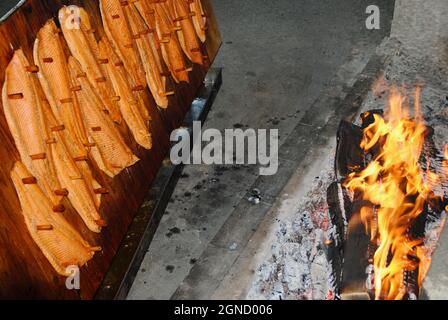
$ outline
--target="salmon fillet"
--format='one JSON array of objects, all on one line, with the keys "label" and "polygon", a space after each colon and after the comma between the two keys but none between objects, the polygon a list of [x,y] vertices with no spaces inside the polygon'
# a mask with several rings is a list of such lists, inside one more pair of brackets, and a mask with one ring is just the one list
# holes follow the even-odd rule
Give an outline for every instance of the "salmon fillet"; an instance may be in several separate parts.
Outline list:
[{"label": "salmon fillet", "polygon": [[201,0],[183,0],[181,1],[185,1],[189,4],[191,12],[193,13],[192,18],[193,23],[197,34],[202,43],[206,43],[207,21],[206,14],[204,10],[202,5]]},{"label": "salmon fillet", "polygon": [[123,73],[121,69],[114,65],[113,61],[117,61],[117,57],[107,38],[103,38],[100,42],[99,48],[101,56],[109,61],[106,65],[108,73],[115,90],[120,98],[119,102],[120,110],[124,119],[132,133],[136,142],[146,149],[152,149],[152,138],[144,119],[139,110],[139,102],[135,97],[132,91],[132,89],[126,78],[127,74]]},{"label": "salmon fillet", "polygon": [[112,44],[115,50],[124,64],[132,79],[131,83],[135,87],[146,86],[146,80],[142,62],[140,58],[136,44],[134,43],[127,19],[120,0],[99,0],[103,24],[106,35]]},{"label": "salmon fillet", "polygon": [[49,199],[37,184],[26,184],[25,182],[31,177],[31,173],[27,169],[21,162],[16,162],[11,173],[11,177],[16,189],[21,204],[22,212],[27,228],[32,238],[47,259],[59,275],[68,276],[67,267],[72,266],[76,266],[80,267],[86,264],[94,256],[95,252],[102,249],[98,247],[91,247],[69,223],[59,214],[53,212],[51,203]]},{"label": "salmon fillet", "polygon": [[44,114],[45,129],[49,138],[47,145],[52,149],[53,145],[58,141],[63,143],[70,155],[72,160],[76,163],[77,170],[80,170],[81,176],[77,171],[71,173],[71,177],[82,177],[86,182],[90,193],[92,194],[97,208],[99,208],[101,201],[101,194],[97,193],[97,190],[104,190],[95,179],[91,170],[86,156],[82,156],[76,157],[72,152],[70,146],[75,145],[72,135],[66,130],[64,125],[57,120],[48,102],[41,89],[42,101],[41,105],[43,116]]},{"label": "salmon fillet", "polygon": [[136,7],[144,21],[146,25],[148,33],[147,38],[148,39],[154,54],[154,62],[156,63],[157,69],[161,77],[164,88],[163,92],[166,93],[167,91],[168,79],[170,76],[170,72],[164,60],[161,46],[156,29],[155,10],[145,1],[139,1],[134,2],[135,7]]},{"label": "salmon fillet", "polygon": [[178,38],[184,52],[189,59],[193,62],[197,64],[204,65],[200,42],[196,33],[194,25],[192,19],[192,14],[187,3],[183,0],[168,0],[174,11],[174,20],[180,28],[177,32]]},{"label": "salmon fillet", "polygon": [[[69,150],[68,145],[72,142],[71,135],[65,130],[50,131],[52,136],[48,143],[57,175],[60,183],[67,192],[66,194],[69,200],[88,228],[93,232],[99,233],[105,224],[98,211],[100,203],[101,196],[97,191],[103,189],[94,178],[87,162],[87,157],[74,159]],[[45,128],[62,128],[62,126],[58,126],[57,121],[48,103],[42,102],[42,113],[44,117],[45,124]]]},{"label": "salmon fillet", "polygon": [[158,51],[161,49],[160,42],[156,40],[158,40],[156,32],[156,19],[154,6],[151,3],[151,1],[145,0],[138,0],[133,3],[139,12],[141,16],[144,20],[150,32],[154,37],[155,41],[155,45]]},{"label": "salmon fillet", "polygon": [[5,71],[5,80],[2,92],[2,98],[5,116],[11,133],[13,137],[20,156],[24,164],[37,180],[43,191],[51,200],[54,205],[59,204],[62,197],[57,194],[61,189],[55,170],[54,164],[51,160],[51,151],[46,143],[50,138],[45,130],[44,120],[41,110],[40,105],[42,101],[38,93],[34,74],[28,71],[30,64],[21,49],[15,52],[13,57]]},{"label": "salmon fillet", "polygon": [[146,80],[152,94],[157,105],[162,108],[168,108],[168,100],[167,95],[175,93],[166,91],[166,78],[162,76],[162,73],[159,66],[160,63],[157,49],[154,45],[153,36],[135,6],[131,3],[124,8],[128,18],[131,31],[136,42],[146,75]]},{"label": "salmon fillet", "polygon": [[156,29],[161,47],[162,55],[168,68],[173,78],[177,83],[182,82],[189,82],[189,77],[184,56],[178,39],[175,33],[177,29],[170,17],[166,3],[162,2],[153,4],[144,2],[143,0],[139,0],[144,4],[153,10],[155,14]]},{"label": "salmon fillet", "polygon": [[[76,163],[77,168],[86,182],[97,207],[99,207],[100,203],[101,195],[94,194],[94,191],[102,188],[94,178],[86,159],[88,153],[86,147],[90,146],[78,102],[74,93],[77,89],[71,82],[69,75],[67,60],[63,50],[61,37],[57,28],[53,20],[49,20],[39,32],[34,47],[34,56],[39,68],[38,76],[46,97],[51,106],[51,110],[42,110],[47,113],[47,127],[59,127],[63,125],[66,130],[51,132],[49,133],[56,135],[59,140],[62,140],[72,158]],[[48,103],[43,103],[43,108]]]},{"label": "salmon fillet", "polygon": [[[93,31],[88,14],[83,8],[71,6],[69,7],[62,7],[59,12],[59,20],[64,36],[72,55],[79,61],[90,82],[110,114],[112,119],[117,123],[121,123],[121,116],[118,105],[114,99],[116,95],[112,87],[111,83],[107,81],[107,78],[102,69],[98,60],[98,52],[97,43],[94,36]],[[73,8],[77,8],[80,18],[79,25],[73,25],[72,21],[73,17]]]},{"label": "salmon fillet", "polygon": [[74,157],[79,157],[86,156],[87,152],[84,146],[88,144],[87,134],[84,125],[74,102],[72,91],[73,86],[70,82],[66,57],[64,53],[58,29],[53,20],[49,20],[38,33],[34,46],[34,60],[39,68],[38,77],[53,112],[59,121],[73,137],[74,145],[70,146]]},{"label": "salmon fillet", "polygon": [[104,111],[101,101],[96,94],[86,76],[82,71],[79,62],[73,57],[69,57],[69,64],[72,81],[82,89],[76,92],[77,96],[88,132],[89,136],[95,145],[91,150],[91,155],[102,171],[111,177],[113,177],[121,172],[125,168],[133,165],[139,160],[126,145],[121,135],[108,116]]}]

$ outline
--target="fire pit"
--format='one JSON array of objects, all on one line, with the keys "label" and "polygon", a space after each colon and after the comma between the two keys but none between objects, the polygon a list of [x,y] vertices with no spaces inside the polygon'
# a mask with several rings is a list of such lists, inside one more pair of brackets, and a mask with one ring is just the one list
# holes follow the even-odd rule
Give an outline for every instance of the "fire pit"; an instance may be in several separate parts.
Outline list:
[{"label": "fire pit", "polygon": [[338,290],[340,299],[417,299],[424,279],[430,266],[432,249],[424,242],[434,225],[434,221],[440,220],[447,204],[444,187],[448,178],[448,152],[438,150],[433,140],[434,130],[426,125],[420,110],[420,88],[416,87],[413,99],[413,109],[404,89],[393,88],[389,90],[389,100],[385,110],[372,110],[362,114],[360,126],[345,121],[341,122],[337,135],[337,145],[335,161],[335,174],[338,180],[328,187],[327,198],[331,220],[336,229],[332,238],[327,241],[328,248],[327,252],[333,269],[334,286]]}]

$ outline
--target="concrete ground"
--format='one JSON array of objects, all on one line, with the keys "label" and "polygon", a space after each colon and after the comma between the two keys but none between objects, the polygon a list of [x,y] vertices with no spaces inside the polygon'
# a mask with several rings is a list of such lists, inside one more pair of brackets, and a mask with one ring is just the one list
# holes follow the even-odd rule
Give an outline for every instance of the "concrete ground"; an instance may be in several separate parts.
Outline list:
[{"label": "concrete ground", "polygon": [[[320,130],[335,111],[328,107],[343,98],[383,38],[389,35],[393,9],[393,0],[346,0],[342,1],[324,0],[280,0],[273,2],[250,0],[212,0],[225,42],[214,65],[223,67],[224,83],[205,125],[208,128],[223,130],[227,128],[278,128],[280,135],[280,170],[276,176],[259,178],[257,166],[214,166],[192,165],[186,167],[143,263],[129,295],[128,299],[171,299],[244,298],[254,270],[252,264],[259,245],[266,240],[263,229],[268,218],[275,215],[277,199],[281,198],[280,193],[295,172],[307,169],[319,159],[311,148],[314,144],[325,145],[327,141],[319,141]],[[365,28],[366,6],[377,3],[381,10],[381,29],[370,31]],[[261,190],[262,201],[257,206],[247,200],[254,188]]]}]

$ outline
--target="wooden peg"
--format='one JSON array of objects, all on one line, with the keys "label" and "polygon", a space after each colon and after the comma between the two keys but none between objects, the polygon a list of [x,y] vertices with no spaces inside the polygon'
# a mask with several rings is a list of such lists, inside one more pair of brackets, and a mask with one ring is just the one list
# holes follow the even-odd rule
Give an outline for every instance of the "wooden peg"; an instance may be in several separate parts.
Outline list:
[{"label": "wooden peg", "polygon": [[119,14],[116,14],[112,15],[112,18],[115,19],[119,19],[120,17],[120,15]]},{"label": "wooden peg", "polygon": [[26,69],[27,72],[31,73],[35,73],[39,72],[39,67],[36,65],[30,65],[32,66],[27,66]]},{"label": "wooden peg", "polygon": [[101,252],[103,250],[101,246],[96,246],[94,247],[90,247],[89,249],[94,252]]},{"label": "wooden peg", "polygon": [[61,196],[65,197],[69,195],[69,191],[68,190],[64,188],[64,189],[55,190],[54,192],[56,194],[54,195]]},{"label": "wooden peg", "polygon": [[93,127],[91,128],[93,132],[98,132],[102,131],[101,127]]},{"label": "wooden peg", "polygon": [[63,125],[60,125],[52,127],[49,129],[53,132],[59,132],[65,130],[65,126]]},{"label": "wooden peg", "polygon": [[35,161],[36,160],[43,160],[47,158],[47,157],[46,153],[40,153],[42,154],[30,155],[31,160]]},{"label": "wooden peg", "polygon": [[73,99],[71,98],[64,98],[66,99],[62,99],[61,98],[60,103],[63,104],[73,103]]},{"label": "wooden peg", "polygon": [[146,88],[142,85],[138,85],[134,87],[133,86],[132,91],[136,92],[137,91],[144,91],[145,89]]},{"label": "wooden peg", "polygon": [[120,67],[124,66],[124,63],[121,61],[119,61],[114,64],[116,67]]},{"label": "wooden peg", "polygon": [[164,97],[169,96],[175,95],[175,91],[167,91],[169,92],[164,92],[158,93],[162,96],[166,96]]},{"label": "wooden peg", "polygon": [[98,62],[100,64],[108,64],[109,63],[109,59],[105,58],[103,59],[99,59]]},{"label": "wooden peg", "polygon": [[50,145],[53,144],[57,143],[56,139],[55,138],[51,138],[46,140],[46,144]]},{"label": "wooden peg", "polygon": [[32,185],[37,184],[37,179],[34,177],[27,177],[22,179],[22,183],[25,185]]},{"label": "wooden peg", "polygon": [[82,87],[80,86],[75,86],[71,88],[72,93],[73,92],[77,92],[82,90]]},{"label": "wooden peg", "polygon": [[87,159],[89,158],[85,155],[82,155],[84,156],[75,157],[72,159],[76,162],[80,162],[89,160]]},{"label": "wooden peg", "polygon": [[52,63],[54,61],[53,58],[49,57],[47,58],[43,58],[43,62],[46,63]]},{"label": "wooden peg", "polygon": [[170,41],[170,39],[164,38],[163,38],[158,41],[161,43],[169,43]]},{"label": "wooden peg", "polygon": [[102,195],[105,194],[109,194],[109,191],[105,188],[97,188],[99,189],[95,189],[94,192],[96,194]]},{"label": "wooden peg", "polygon": [[98,226],[102,227],[106,227],[107,226],[107,222],[103,219],[98,219],[100,220],[96,220],[95,222]]},{"label": "wooden peg", "polygon": [[19,100],[24,98],[24,97],[23,93],[18,93],[14,94],[8,94],[8,99],[13,100]]},{"label": "wooden peg", "polygon": [[78,78],[83,78],[87,77],[87,74],[84,72],[80,72],[82,73],[79,73],[75,76]]},{"label": "wooden peg", "polygon": [[193,70],[193,68],[191,67],[184,69],[188,72],[192,72]]},{"label": "wooden peg", "polygon": [[58,213],[62,213],[66,210],[64,206],[65,205],[60,204],[58,205],[57,205],[52,208],[53,212]]},{"label": "wooden peg", "polygon": [[54,229],[52,225],[40,225],[36,226],[37,231],[50,231]]},{"label": "wooden peg", "polygon": [[106,77],[101,77],[94,80],[98,83],[102,83],[107,81]]},{"label": "wooden peg", "polygon": [[172,21],[176,22],[179,22],[183,20],[188,19],[188,16],[181,16],[176,18]]},{"label": "wooden peg", "polygon": [[120,101],[121,99],[121,97],[119,96],[113,96],[111,99],[111,101],[116,102]]}]

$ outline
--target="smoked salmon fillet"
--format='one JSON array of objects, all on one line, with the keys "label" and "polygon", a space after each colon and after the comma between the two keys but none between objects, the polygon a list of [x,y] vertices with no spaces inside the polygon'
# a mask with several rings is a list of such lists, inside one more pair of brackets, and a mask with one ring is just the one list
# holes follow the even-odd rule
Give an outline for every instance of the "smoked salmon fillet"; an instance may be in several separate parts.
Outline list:
[{"label": "smoked salmon fillet", "polygon": [[144,21],[147,28],[148,33],[147,38],[149,41],[153,50],[155,60],[153,61],[156,63],[157,69],[161,76],[162,82],[164,84],[164,88],[163,92],[167,92],[168,81],[171,74],[165,62],[163,57],[161,44],[159,40],[156,28],[155,12],[153,8],[144,1],[137,0],[133,3],[139,12]]},{"label": "smoked salmon fillet", "polygon": [[180,0],[189,3],[190,9],[192,13],[192,20],[197,34],[202,43],[205,43],[206,41],[207,23],[207,19],[201,0]]},{"label": "smoked salmon fillet", "polygon": [[146,75],[146,80],[152,94],[157,105],[162,108],[168,108],[168,100],[167,96],[175,92],[166,92],[166,78],[163,77],[161,68],[157,49],[154,44],[153,36],[144,21],[134,4],[130,3],[124,8],[129,21],[130,29],[137,45]]},{"label": "smoked salmon fillet", "polygon": [[115,53],[107,38],[103,38],[100,42],[99,47],[101,56],[109,61],[106,65],[109,76],[116,92],[120,98],[118,102],[122,116],[132,133],[136,142],[146,149],[152,149],[152,138],[147,125],[145,122],[144,118],[140,112],[139,101],[134,95],[131,87],[126,78],[127,74],[122,72],[122,70],[112,62],[117,60],[118,58]]},{"label": "smoked salmon fillet", "polygon": [[26,226],[32,238],[47,259],[59,275],[68,276],[67,267],[72,266],[76,266],[80,267],[86,264],[94,255],[96,251],[101,251],[101,248],[90,246],[80,235],[60,214],[53,212],[51,202],[41,189],[38,184],[30,184],[27,182],[32,175],[21,162],[16,162],[11,173],[11,177],[16,189],[21,204],[22,212]]},{"label": "smoked salmon fillet", "polygon": [[[123,62],[132,79],[131,83],[136,91],[138,87],[143,87],[142,90],[146,87],[146,80],[143,65],[139,55],[137,47],[133,39],[125,13],[120,0],[99,0],[102,19],[105,32],[113,47],[120,58]],[[124,5],[128,5],[126,1]]]},{"label": "smoked salmon fillet", "polygon": [[111,177],[113,177],[121,172],[125,168],[133,165],[139,160],[126,145],[120,133],[104,110],[101,100],[96,94],[86,76],[82,71],[80,64],[74,57],[70,57],[69,61],[70,75],[76,86],[80,86],[81,90],[75,92],[77,96],[88,132],[89,136],[95,144],[91,149],[91,154],[101,170]]},{"label": "smoked salmon fillet", "polygon": [[2,98],[5,116],[11,133],[13,137],[21,159],[24,164],[37,180],[44,193],[47,195],[54,205],[58,205],[62,198],[60,186],[47,142],[50,138],[44,129],[45,127],[44,119],[39,106],[43,103],[39,95],[37,86],[38,82],[34,74],[30,71],[30,64],[21,49],[15,52],[13,57],[5,71],[5,79],[2,92]]},{"label": "smoked salmon fillet", "polygon": [[177,31],[177,35],[180,43],[184,52],[189,59],[194,63],[198,64],[203,65],[204,63],[203,57],[201,49],[201,45],[197,35],[195,29],[192,19],[192,14],[187,3],[183,0],[168,0],[168,3],[173,7],[174,11],[174,20],[181,29]]},{"label": "smoked salmon fillet", "polygon": [[[34,57],[40,70],[37,74],[45,94],[46,98],[50,102],[51,110],[47,110],[47,126],[56,127],[64,126],[65,130],[52,132],[64,144],[86,183],[96,206],[99,206],[101,196],[93,193],[94,190],[100,190],[101,186],[94,178],[87,162],[87,151],[86,146],[90,146],[78,102],[74,93],[77,89],[71,82],[69,75],[68,63],[64,53],[59,32],[53,20],[49,20],[39,32],[34,47]],[[72,202],[75,208],[83,207]],[[78,173],[72,173],[72,176],[78,176]],[[74,198],[73,192],[68,198]],[[82,216],[89,216],[82,213],[78,210]],[[42,105],[45,107],[46,103]]]},{"label": "smoked salmon fillet", "polygon": [[[73,141],[67,130],[63,130],[51,131],[52,136],[48,144],[51,150],[52,158],[60,184],[67,190],[67,197],[88,228],[93,232],[99,233],[105,224],[98,211],[101,196],[97,191],[103,189],[93,177],[87,162],[87,157],[74,159],[69,151],[68,145]],[[42,115],[43,113],[46,128],[63,127],[58,125],[56,120],[48,103],[42,102]]]},{"label": "smoked salmon fillet", "polygon": [[88,146],[88,140],[86,132],[80,113],[79,107],[74,98],[73,90],[77,90],[70,82],[66,57],[64,53],[59,32],[53,20],[49,20],[45,25],[38,33],[34,46],[34,60],[39,68],[38,77],[46,97],[50,104],[53,114],[58,120],[59,124],[63,125],[72,138],[71,144],[69,146],[73,158],[81,158],[87,156],[87,151],[85,146]]},{"label": "smoked salmon fillet", "polygon": [[[98,190],[104,190],[94,177],[87,160],[87,156],[81,156],[77,157],[72,153],[72,149],[70,146],[76,145],[71,134],[66,130],[64,125],[57,120],[42,89],[41,89],[39,94],[43,97],[41,106],[42,108],[42,114],[44,115],[45,129],[49,138],[47,142],[52,151],[53,158],[54,160],[54,150],[53,148],[56,142],[62,142],[70,155],[71,161],[74,161],[78,170],[80,171],[81,175],[76,171],[71,172],[69,176],[78,178],[82,177],[86,182],[90,193],[92,194],[97,208],[99,208],[101,201],[101,194],[98,193]],[[60,175],[58,171],[56,175]]]},{"label": "smoked salmon fillet", "polygon": [[169,8],[168,4],[164,2],[154,4],[156,19],[156,30],[161,43],[162,53],[166,60],[169,61],[168,66],[173,77],[176,82],[185,82],[189,83],[189,77],[186,63],[181,46],[177,37],[176,32],[181,29],[175,25],[174,19],[169,12]]},{"label": "smoked salmon fillet", "polygon": [[174,21],[172,21],[168,12],[169,9],[165,3],[152,3],[149,1],[140,0],[141,5],[143,6],[143,10],[147,12],[154,12],[155,18],[155,24],[159,42],[161,43],[161,49],[163,58],[172,76],[176,83],[183,82],[189,82],[189,77],[184,56],[178,39],[175,33],[179,28],[175,26]]},{"label": "smoked salmon fillet", "polygon": [[[96,41],[93,32],[89,17],[86,11],[80,7],[71,6],[69,7],[62,7],[59,12],[59,20],[63,33],[65,39],[72,55],[79,61],[90,82],[110,114],[112,119],[117,123],[121,123],[121,116],[118,105],[115,100],[116,96],[112,87],[100,65],[101,61],[98,61],[98,50]],[[75,14],[79,15],[79,25],[73,25],[72,21],[74,7],[78,12]]]}]

